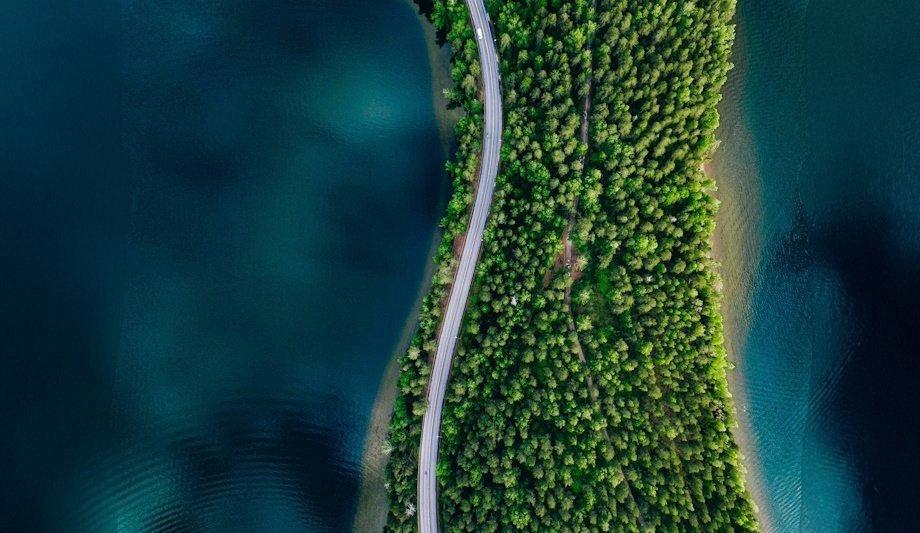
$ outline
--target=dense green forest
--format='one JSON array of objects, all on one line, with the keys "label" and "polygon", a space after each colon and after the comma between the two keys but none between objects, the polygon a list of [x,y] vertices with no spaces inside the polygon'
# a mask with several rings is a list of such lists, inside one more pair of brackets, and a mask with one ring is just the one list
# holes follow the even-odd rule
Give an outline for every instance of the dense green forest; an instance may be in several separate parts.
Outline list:
[{"label": "dense green forest", "polygon": [[[738,450],[732,438],[733,415],[727,389],[717,277],[709,254],[716,204],[710,194],[714,186],[700,168],[715,146],[716,106],[729,66],[734,0],[494,0],[486,3],[497,31],[505,122],[501,165],[479,265],[445,401],[438,469],[441,521],[444,530],[732,531],[757,529],[752,507],[744,488]],[[475,39],[463,0],[435,0],[432,18],[453,49],[453,87],[449,100],[466,112],[457,127],[458,150],[448,169],[454,183],[431,292],[424,301],[417,334],[402,361],[399,391],[389,435],[389,530],[415,531],[416,465],[430,361],[476,181],[482,124]]]}]

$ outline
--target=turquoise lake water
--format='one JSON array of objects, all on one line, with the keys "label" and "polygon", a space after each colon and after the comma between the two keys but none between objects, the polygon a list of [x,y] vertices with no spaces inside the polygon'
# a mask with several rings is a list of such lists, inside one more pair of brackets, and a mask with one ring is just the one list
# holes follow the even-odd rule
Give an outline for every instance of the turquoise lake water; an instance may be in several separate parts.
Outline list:
[{"label": "turquoise lake water", "polygon": [[0,13],[0,218],[0,330],[3,342],[0,520],[2,531],[341,531],[350,528],[357,502],[363,444],[377,390],[423,280],[445,190],[444,157],[432,97],[432,79],[423,29],[411,5],[403,0],[306,0],[294,2],[223,0],[136,2],[14,2]]},{"label": "turquoise lake water", "polygon": [[751,279],[737,364],[747,397],[746,407],[759,465],[750,478],[763,487],[765,512],[776,531],[919,531],[920,473],[920,242],[920,3],[888,0],[740,0],[739,5],[739,38],[732,77],[723,106],[722,149],[717,157],[728,170],[718,179],[739,189],[740,223],[726,230],[742,240],[742,256],[754,258],[746,275]]}]

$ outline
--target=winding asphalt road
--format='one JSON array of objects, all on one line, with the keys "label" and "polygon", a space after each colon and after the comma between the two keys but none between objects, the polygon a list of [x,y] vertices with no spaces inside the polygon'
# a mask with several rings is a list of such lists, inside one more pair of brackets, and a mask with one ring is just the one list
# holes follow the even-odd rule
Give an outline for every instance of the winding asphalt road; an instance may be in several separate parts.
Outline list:
[{"label": "winding asphalt road", "polygon": [[419,531],[423,533],[435,533],[439,532],[436,471],[439,435],[443,402],[453,355],[477,262],[488,212],[492,199],[499,158],[502,127],[502,112],[498,60],[491,28],[483,0],[466,0],[476,37],[481,68],[484,104],[484,133],[479,182],[475,202],[459,264],[449,298],[438,341],[433,370],[429,383],[426,412],[423,418],[423,428],[419,451],[417,494]]}]

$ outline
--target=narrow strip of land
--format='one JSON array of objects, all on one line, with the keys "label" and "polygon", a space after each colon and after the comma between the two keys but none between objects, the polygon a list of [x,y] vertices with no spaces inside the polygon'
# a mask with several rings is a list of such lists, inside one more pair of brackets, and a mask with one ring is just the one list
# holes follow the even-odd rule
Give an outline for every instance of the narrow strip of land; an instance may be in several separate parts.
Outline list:
[{"label": "narrow strip of land", "polygon": [[483,145],[479,182],[475,201],[459,263],[448,301],[439,337],[427,394],[427,408],[423,418],[423,427],[419,453],[417,494],[419,531],[423,533],[434,533],[438,531],[438,512],[436,471],[441,414],[451,363],[479,254],[485,225],[492,199],[499,159],[502,125],[502,111],[497,56],[491,28],[483,0],[466,0],[476,37],[481,68],[484,110]]}]

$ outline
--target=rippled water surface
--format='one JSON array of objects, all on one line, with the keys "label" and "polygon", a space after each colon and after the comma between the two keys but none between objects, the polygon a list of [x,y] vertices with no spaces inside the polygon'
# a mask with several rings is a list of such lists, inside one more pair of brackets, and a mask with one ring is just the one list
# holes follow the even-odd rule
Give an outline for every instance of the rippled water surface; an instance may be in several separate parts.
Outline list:
[{"label": "rippled water surface", "polygon": [[377,388],[421,284],[442,195],[443,157],[432,100],[431,75],[422,27],[409,3],[399,0],[28,2],[15,0],[0,13],[0,243],[0,334],[3,340],[0,529],[80,531],[192,530],[247,531],[345,530],[351,525],[358,495],[362,448]]},{"label": "rippled water surface", "polygon": [[747,401],[743,403],[757,460],[750,479],[760,487],[765,514],[777,531],[920,531],[918,478],[920,473],[920,270],[920,2],[836,0],[740,0],[736,64],[723,106],[722,148],[717,160],[725,205],[722,262],[741,262],[745,271],[735,280],[740,301],[736,332],[740,373]]}]

